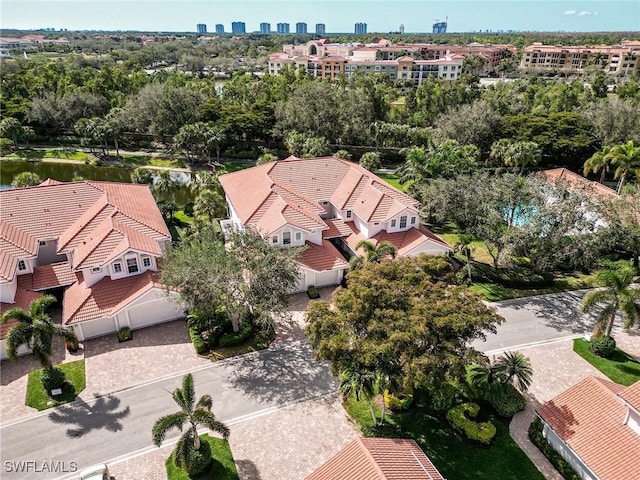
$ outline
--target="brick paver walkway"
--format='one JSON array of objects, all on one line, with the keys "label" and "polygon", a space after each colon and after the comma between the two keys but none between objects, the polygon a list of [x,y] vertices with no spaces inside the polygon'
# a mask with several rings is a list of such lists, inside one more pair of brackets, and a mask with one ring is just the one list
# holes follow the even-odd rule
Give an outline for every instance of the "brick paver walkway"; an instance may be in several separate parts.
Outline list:
[{"label": "brick paver walkway", "polygon": [[[290,406],[264,416],[244,421],[231,426],[230,444],[241,480],[302,480],[313,471],[360,434],[349,420],[336,395],[331,395],[323,398],[311,400]],[[148,452],[143,455],[110,465],[112,476],[117,480],[162,479],[166,478],[164,463],[171,451],[172,445]]]}]

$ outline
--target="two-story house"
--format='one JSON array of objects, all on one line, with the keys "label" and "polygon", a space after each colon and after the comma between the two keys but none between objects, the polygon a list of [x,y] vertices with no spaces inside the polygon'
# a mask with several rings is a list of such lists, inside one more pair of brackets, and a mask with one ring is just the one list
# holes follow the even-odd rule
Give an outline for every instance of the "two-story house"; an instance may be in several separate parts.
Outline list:
[{"label": "two-story house", "polygon": [[421,225],[417,201],[388,184],[374,174],[354,163],[332,157],[301,159],[292,156],[285,160],[273,162],[221,176],[220,180],[225,192],[229,219],[222,222],[224,227],[251,228],[258,232],[271,243],[282,247],[307,246],[299,259],[301,278],[296,291],[302,291],[312,285],[317,286],[340,284],[348,265],[346,259],[356,254],[356,245],[363,239],[375,244],[387,240],[396,247],[398,256],[410,256],[422,253],[443,254],[452,249],[441,239]]},{"label": "two-story house", "polygon": [[[148,187],[142,185],[87,181],[66,183],[49,180],[38,186],[0,191],[0,306],[2,311],[15,306],[27,308],[30,301],[46,292],[62,293],[62,324],[73,327],[80,340],[112,333],[125,326],[135,329],[179,318],[184,315],[176,294],[167,292],[157,281],[158,262],[171,237]],[[3,324],[0,334],[2,358],[5,358],[4,340],[12,324]]]},{"label": "two-story house", "polygon": [[537,413],[543,423],[543,435],[549,443],[572,467],[581,479],[588,480],[628,480],[637,479],[640,474],[640,381],[628,387],[616,384],[610,381],[590,376],[538,408]]}]

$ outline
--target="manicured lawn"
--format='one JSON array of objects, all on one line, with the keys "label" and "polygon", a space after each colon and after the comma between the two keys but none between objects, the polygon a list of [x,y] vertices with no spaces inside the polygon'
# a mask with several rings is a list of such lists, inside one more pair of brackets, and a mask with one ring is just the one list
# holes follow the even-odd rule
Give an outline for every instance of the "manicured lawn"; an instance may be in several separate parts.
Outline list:
[{"label": "manicured lawn", "polygon": [[49,396],[42,386],[41,379],[41,369],[35,370],[29,373],[28,378],[27,390],[25,404],[38,410],[42,410],[73,401],[85,388],[85,364],[84,360],[80,360],[54,366],[64,372],[66,377],[67,382],[62,389],[62,394],[53,398]]},{"label": "manicured lawn", "polygon": [[254,162],[233,161],[229,161],[221,160],[222,166],[220,170],[224,170],[224,172],[229,173],[241,170],[255,166]]},{"label": "manicured lawn", "polygon": [[400,183],[400,176],[396,174],[380,173],[379,172],[378,176],[394,187],[402,191],[404,191],[405,186]]},{"label": "manicured lawn", "polygon": [[583,339],[575,339],[573,348],[575,352],[596,368],[614,382],[623,385],[628,386],[640,380],[640,363],[623,351],[617,348],[615,352],[611,358],[607,359],[596,356],[589,349],[589,343]]},{"label": "manicured lawn", "polygon": [[173,462],[173,454],[165,461],[167,477],[170,480],[239,480],[238,474],[228,442],[220,438],[212,437],[206,434],[200,436],[201,441],[205,441],[209,443],[211,450],[213,460],[209,471],[193,477],[189,476],[186,471],[175,466]]},{"label": "manicured lawn", "polygon": [[[508,426],[498,419],[491,419],[497,430],[494,444],[489,449],[473,445],[459,438],[450,427],[444,416],[439,416],[428,410],[426,406],[419,403],[411,410],[405,413],[393,415],[390,419],[391,427],[380,430],[374,430],[375,436],[396,436],[415,439],[445,478],[460,480],[544,480],[544,476],[539,472],[509,435]],[[363,427],[365,432],[370,433],[372,421],[368,407],[364,401],[357,402],[351,397],[344,405],[348,413]]]},{"label": "manicured lawn", "polygon": [[94,157],[85,152],[72,149],[31,149],[29,150],[22,150],[6,155],[5,158],[9,159],[32,160],[48,158],[65,159],[83,161],[92,160]]},{"label": "manicured lawn", "polygon": [[183,168],[186,166],[186,162],[182,159],[176,158],[170,158],[161,156],[141,155],[123,154],[123,162],[128,165],[135,166],[152,166],[174,168]]},{"label": "manicured lawn", "polygon": [[510,299],[553,293],[591,288],[592,284],[593,275],[576,274],[574,275],[566,274],[568,275],[557,276],[554,281],[552,286],[547,288],[539,288],[525,289],[511,288],[496,284],[483,282],[475,282],[471,287],[472,290],[484,296],[486,301],[500,301]]}]

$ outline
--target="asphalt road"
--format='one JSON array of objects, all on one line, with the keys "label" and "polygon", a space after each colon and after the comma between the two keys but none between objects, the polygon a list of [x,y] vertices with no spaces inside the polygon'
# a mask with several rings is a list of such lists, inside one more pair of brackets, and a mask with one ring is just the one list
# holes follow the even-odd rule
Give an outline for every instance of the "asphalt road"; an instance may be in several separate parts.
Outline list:
[{"label": "asphalt road", "polygon": [[583,297],[589,290],[577,291],[523,298],[491,303],[505,320],[497,329],[497,334],[487,334],[487,341],[477,341],[472,344],[476,349],[485,352],[489,352],[556,340],[564,338],[578,337],[592,332],[594,323],[593,316],[581,313],[580,309]]},{"label": "asphalt road", "polygon": [[[151,429],[157,418],[179,410],[170,393],[181,384],[181,376],[147,384],[87,402],[63,405],[38,416],[0,429],[2,463],[0,476],[3,480],[34,479],[42,480],[61,477],[75,462],[78,469],[151,446]],[[268,409],[319,396],[334,391],[336,387],[326,364],[315,362],[306,344],[296,343],[274,350],[267,350],[213,364],[209,367],[193,372],[197,398],[207,392],[213,399],[213,411],[221,421],[227,422]],[[174,430],[167,440],[179,436],[180,432]],[[18,468],[18,461],[33,462]],[[56,467],[59,473],[46,471]]]}]

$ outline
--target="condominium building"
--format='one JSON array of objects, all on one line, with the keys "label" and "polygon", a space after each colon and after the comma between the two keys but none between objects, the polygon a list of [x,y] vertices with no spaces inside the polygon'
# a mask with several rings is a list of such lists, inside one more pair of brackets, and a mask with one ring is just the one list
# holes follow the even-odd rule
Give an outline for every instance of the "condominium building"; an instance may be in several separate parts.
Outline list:
[{"label": "condominium building", "polygon": [[432,33],[435,34],[442,34],[446,33],[447,27],[447,22],[437,22],[432,25]]},{"label": "condominium building", "polygon": [[326,32],[326,27],[324,23],[317,23],[315,26],[315,33],[319,35],[324,35]]},{"label": "condominium building", "polygon": [[232,22],[232,33],[235,34],[245,34],[246,32],[246,27],[245,22],[241,22],[237,21],[236,22]]},{"label": "condominium building", "polygon": [[363,22],[360,22],[356,23],[354,28],[355,34],[366,34],[367,32],[367,24]]},{"label": "condominium building", "polygon": [[307,34],[307,24],[303,22],[299,22],[297,23],[296,24],[296,33],[299,34]]},{"label": "condominium building", "polygon": [[288,23],[278,23],[277,26],[277,33],[287,34],[290,33],[290,24]]},{"label": "condominium building", "polygon": [[262,23],[260,23],[260,33],[265,34],[266,34],[270,33],[271,29],[270,23],[264,22]]},{"label": "condominium building", "polygon": [[640,41],[623,41],[618,45],[577,46],[546,45],[537,41],[524,48],[520,64],[520,68],[524,69],[565,72],[570,73],[582,73],[587,66],[599,69],[610,75],[633,76],[637,75],[640,67]]},{"label": "condominium building", "polygon": [[215,28],[216,34],[223,34],[225,33],[224,26],[223,24],[216,24]]},{"label": "condominium building", "polygon": [[200,23],[198,24],[197,25],[197,33],[207,33],[207,25],[205,24]]}]

